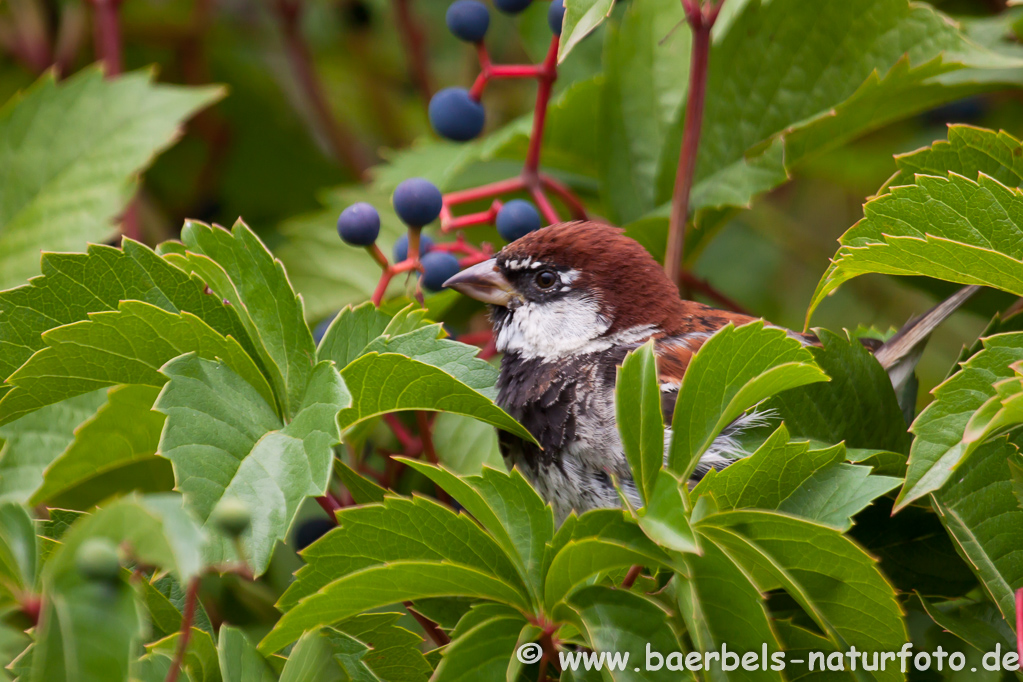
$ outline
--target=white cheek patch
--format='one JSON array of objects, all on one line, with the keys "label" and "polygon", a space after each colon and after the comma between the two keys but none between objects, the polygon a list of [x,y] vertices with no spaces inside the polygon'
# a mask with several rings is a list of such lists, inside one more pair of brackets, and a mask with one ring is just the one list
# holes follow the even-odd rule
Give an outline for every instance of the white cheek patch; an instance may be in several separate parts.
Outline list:
[{"label": "white cheek patch", "polygon": [[601,314],[597,301],[589,297],[569,295],[559,299],[542,303],[527,302],[515,308],[498,333],[496,344],[500,352],[516,351],[524,358],[555,358],[576,352],[606,332],[612,323]]}]

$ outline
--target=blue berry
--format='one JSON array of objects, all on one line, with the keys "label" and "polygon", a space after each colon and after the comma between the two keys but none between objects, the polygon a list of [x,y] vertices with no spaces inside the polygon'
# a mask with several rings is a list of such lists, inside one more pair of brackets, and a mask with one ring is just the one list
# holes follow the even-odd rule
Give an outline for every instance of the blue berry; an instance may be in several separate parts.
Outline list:
[{"label": "blue berry", "polygon": [[337,222],[338,233],[342,240],[353,246],[369,246],[373,244],[379,235],[380,225],[380,217],[375,208],[367,203],[361,202],[352,205],[342,211]]},{"label": "blue berry", "polygon": [[[401,236],[394,245],[393,254],[395,263],[400,263],[408,258],[408,250],[409,238],[407,233]],[[420,258],[433,249],[434,241],[427,236],[422,234],[420,236],[419,252]]]},{"label": "blue berry", "polygon": [[428,109],[429,119],[434,130],[441,136],[454,141],[464,142],[475,138],[482,132],[485,122],[485,111],[483,105],[471,97],[467,89],[455,87],[450,87],[437,92],[431,99]]},{"label": "blue berry", "polygon": [[397,186],[392,199],[394,208],[400,219],[406,224],[413,227],[421,227],[433,221],[439,216],[443,203],[442,194],[434,184],[422,178],[412,178],[402,182]]},{"label": "blue berry", "polygon": [[508,242],[512,242],[541,227],[541,218],[536,208],[528,201],[517,199],[508,202],[501,207],[496,218],[496,227],[501,237]]},{"label": "blue berry", "polygon": [[485,36],[489,26],[490,15],[486,6],[476,0],[457,0],[449,6],[446,15],[446,23],[450,31],[458,38],[465,41],[475,43],[481,42]]},{"label": "blue berry", "polygon": [[497,8],[503,12],[511,14],[517,14],[528,8],[531,3],[531,0],[494,0],[494,3]]},{"label": "blue berry", "polygon": [[548,24],[555,35],[561,35],[565,12],[564,0],[551,0],[547,15]]},{"label": "blue berry", "polygon": [[337,315],[337,313],[333,313],[322,320],[320,322],[313,331],[313,336],[314,340],[317,345],[321,342],[327,331]]},{"label": "blue berry", "polygon": [[459,272],[460,268],[458,260],[453,254],[443,251],[432,251],[423,256],[422,261],[424,272],[422,279],[422,283],[425,288],[434,291],[440,291],[443,287],[445,281]]},{"label": "blue berry", "polygon": [[331,530],[337,527],[337,523],[328,518],[316,517],[304,522],[297,528],[293,536],[293,540],[297,550],[303,550]]}]

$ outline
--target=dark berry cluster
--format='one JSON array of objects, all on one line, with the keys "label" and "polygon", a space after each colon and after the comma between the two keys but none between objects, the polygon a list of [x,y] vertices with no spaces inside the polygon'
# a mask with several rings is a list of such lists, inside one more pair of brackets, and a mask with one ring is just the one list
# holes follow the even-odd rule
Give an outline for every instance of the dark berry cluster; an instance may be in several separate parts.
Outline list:
[{"label": "dark berry cluster", "polygon": [[[488,7],[477,0],[454,0],[447,9],[446,25],[457,38],[476,45],[481,70],[471,88],[449,87],[434,94],[427,109],[432,126],[440,136],[456,141],[468,141],[479,136],[485,126],[485,112],[480,100],[489,81],[502,78],[531,78],[538,82],[534,121],[522,174],[516,177],[442,195],[436,186],[420,177],[406,180],[397,187],[392,198],[394,211],[409,229],[395,244],[391,263],[376,245],[381,221],[375,209],[364,202],[345,209],[338,221],[338,231],[344,242],[367,249],[384,271],[372,299],[379,305],[391,279],[399,273],[421,272],[420,285],[435,292],[462,268],[491,258],[492,250],[488,243],[479,248],[469,244],[461,233],[454,242],[436,243],[420,231],[439,217],[443,234],[475,226],[493,224],[504,241],[512,242],[546,225],[561,221],[550,197],[556,198],[577,219],[586,219],[585,207],[568,187],[539,169],[545,117],[558,71],[558,49],[566,12],[564,0],[551,0],[547,10],[547,20],[553,35],[546,57],[538,64],[493,64],[484,41],[492,21]],[[516,15],[528,8],[533,0],[492,0],[498,11]],[[453,207],[491,199],[490,208],[455,216]],[[501,197],[523,192],[532,200],[514,199],[502,202]],[[412,253],[411,244],[418,244],[417,252]]]},{"label": "dark berry cluster", "polygon": [[[343,210],[338,219],[337,228],[341,239],[350,245],[367,248],[384,269],[380,294],[395,274],[422,268],[422,286],[433,291],[441,290],[445,281],[457,273],[461,267],[458,258],[450,251],[435,249],[434,241],[420,232],[423,227],[437,219],[442,209],[442,195],[434,184],[422,178],[411,178],[398,185],[392,197],[393,206],[397,215],[409,228],[409,232],[399,238],[394,247],[394,264],[389,264],[375,243],[380,233],[380,215],[374,207],[366,203],[356,203]],[[409,259],[410,234],[418,241],[418,257]]]},{"label": "dark berry cluster", "polygon": [[[431,125],[438,134],[453,141],[464,142],[476,138],[483,130],[485,123],[485,112],[480,100],[486,80],[492,77],[518,77],[527,72],[518,67],[495,68],[490,64],[483,42],[490,24],[489,10],[484,4],[476,0],[457,0],[449,6],[446,15],[446,22],[449,29],[457,38],[477,45],[480,52],[483,70],[477,84],[471,90],[457,87],[446,88],[436,93],[429,103],[428,112]],[[560,36],[565,10],[563,0],[552,0],[548,12],[548,22],[554,34]],[[518,14],[528,8],[533,0],[494,0],[494,4],[500,11],[510,14]]]}]

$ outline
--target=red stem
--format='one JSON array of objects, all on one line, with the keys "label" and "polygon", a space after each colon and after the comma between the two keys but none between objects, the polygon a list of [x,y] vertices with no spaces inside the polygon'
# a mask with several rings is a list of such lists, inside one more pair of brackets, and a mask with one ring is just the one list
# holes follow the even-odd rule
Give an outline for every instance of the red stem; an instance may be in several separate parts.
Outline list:
[{"label": "red stem", "polygon": [[683,269],[680,274],[684,286],[696,292],[702,293],[717,304],[734,312],[749,315],[751,314],[742,306],[726,295],[719,291],[705,280],[701,279],[690,272]]},{"label": "red stem", "polygon": [[718,0],[701,7],[697,0],[682,0],[687,20],[693,32],[689,82],[684,127],[678,166],[673,193],[665,261],[665,268],[669,277],[681,287],[683,283],[681,275],[686,227],[705,102],[711,31],[724,0]]},{"label": "red stem", "polygon": [[431,638],[438,647],[443,646],[450,643],[451,639],[437,624],[416,611],[413,602],[405,600],[404,605],[409,613],[420,625],[423,629]]},{"label": "red stem", "polygon": [[138,193],[128,205],[122,216],[122,234],[127,237],[136,241],[142,242],[143,238],[139,213],[139,203],[140,199]]},{"label": "red stem", "polygon": [[418,443],[417,439],[408,431],[395,414],[386,414],[382,416],[384,421],[394,434],[402,448],[406,451],[416,446]]},{"label": "red stem", "polygon": [[444,197],[444,204],[448,207],[522,190],[526,188],[526,182],[521,176],[491,183],[478,187],[448,193]]},{"label": "red stem", "polygon": [[490,330],[485,330],[483,331],[466,333],[457,337],[458,341],[465,344],[484,346],[493,339],[493,332]]},{"label": "red stem", "polygon": [[394,274],[389,267],[383,272],[371,299],[374,304],[379,307],[386,292],[386,290]]},{"label": "red stem", "polygon": [[546,196],[541,186],[537,184],[529,188],[530,192],[541,214],[549,224],[554,224],[560,222],[560,217]]},{"label": "red stem", "polygon": [[539,83],[534,113],[533,125],[524,170],[525,174],[535,174],[538,170],[539,166],[545,120],[553,84],[557,77],[557,57],[560,37],[555,35],[552,39],[547,55],[537,75]]},{"label": "red stem", "polygon": [[560,198],[570,211],[573,219],[580,220],[584,220],[588,218],[586,208],[579,199],[564,185],[555,179],[545,174],[539,174],[539,180],[543,186],[551,191]]},{"label": "red stem", "polygon": [[545,631],[538,640],[549,663],[557,672],[561,673],[560,663],[557,654],[557,650],[551,632]]},{"label": "red stem", "polygon": [[633,585],[640,574],[643,567],[637,564],[630,567],[630,568],[621,585],[622,589],[630,589]]},{"label": "red stem", "polygon": [[367,171],[370,165],[369,155],[354,135],[335,118],[315,70],[313,57],[301,31],[300,20],[302,11],[301,0],[276,0],[274,7],[283,32],[286,54],[293,73],[308,100],[318,124],[327,139],[336,158],[347,166],[359,179],[368,180]]},{"label": "red stem", "polygon": [[425,35],[419,23],[410,8],[410,0],[392,0],[398,29],[405,53],[409,72],[416,87],[419,91],[425,105],[429,103],[433,93],[429,68],[429,57],[426,47]]},{"label": "red stem", "polygon": [[489,72],[491,78],[505,78],[509,79],[528,78],[541,78],[546,72],[545,65],[494,65],[490,67]]},{"label": "red stem", "polygon": [[481,359],[488,360],[497,354],[496,338],[492,338],[481,350],[478,355]]},{"label": "red stem", "polygon": [[1023,588],[1018,588],[1015,595],[1016,619],[1017,650],[1019,657],[1019,669],[1023,670]]},{"label": "red stem", "polygon": [[[485,211],[469,214],[457,217],[449,217],[446,221],[442,221],[442,232],[448,232],[454,231],[470,227],[480,225],[492,224],[496,218],[498,212],[503,205],[499,200],[494,200],[490,208]],[[434,248],[436,249],[442,245],[437,244]]]},{"label": "red stem", "polygon": [[389,262],[384,254],[376,243],[375,243],[370,246],[366,247],[371,256],[374,260],[381,268],[386,270],[389,266]]},{"label": "red stem", "polygon": [[188,644],[190,640],[200,582],[200,576],[194,576],[189,583],[181,625],[181,635],[177,651],[164,682],[176,682],[187,651]]},{"label": "red stem", "polygon": [[98,58],[103,62],[107,78],[118,75],[123,72],[121,34],[119,23],[118,11],[121,0],[89,0],[94,12],[94,32],[95,50]]},{"label": "red stem", "polygon": [[547,670],[549,662],[548,656],[545,651],[542,657],[540,663],[537,678],[539,682],[549,682],[549,677],[547,674]]},{"label": "red stem", "polygon": [[424,452],[428,461],[432,464],[438,464],[438,458],[432,441],[431,430],[431,425],[427,417],[427,413],[422,411],[416,411],[416,422]]},{"label": "red stem", "polygon": [[335,524],[337,523],[336,513],[343,509],[344,505],[328,490],[325,495],[316,497],[317,502]]}]

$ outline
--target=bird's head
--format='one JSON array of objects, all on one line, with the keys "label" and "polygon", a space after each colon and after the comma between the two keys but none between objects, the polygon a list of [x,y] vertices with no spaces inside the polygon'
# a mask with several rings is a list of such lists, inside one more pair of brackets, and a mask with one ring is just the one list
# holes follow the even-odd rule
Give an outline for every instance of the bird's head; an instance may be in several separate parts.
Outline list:
[{"label": "bird's head", "polygon": [[592,222],[580,221],[557,224],[531,233],[506,246],[494,258],[471,267],[450,278],[444,285],[491,305],[498,350],[517,353],[523,357],[553,359],[580,353],[598,351],[618,344],[639,341],[656,334],[671,333],[685,312],[676,288],[660,266],[640,244],[625,236],[620,228]]}]

